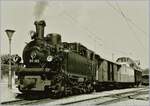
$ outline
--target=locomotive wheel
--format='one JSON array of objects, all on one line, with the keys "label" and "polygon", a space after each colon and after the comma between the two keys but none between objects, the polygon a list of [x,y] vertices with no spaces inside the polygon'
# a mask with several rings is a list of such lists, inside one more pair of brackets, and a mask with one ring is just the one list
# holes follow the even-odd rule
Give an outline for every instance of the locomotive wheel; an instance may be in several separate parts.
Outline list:
[{"label": "locomotive wheel", "polygon": [[56,83],[53,87],[51,91],[50,89],[50,96],[53,98],[60,98],[66,96],[68,96],[72,94],[72,92],[70,88],[66,82],[64,78],[63,78],[58,81],[60,82],[56,82]]},{"label": "locomotive wheel", "polygon": [[58,89],[53,91],[54,92],[50,92],[52,93],[50,94],[52,98],[59,98],[72,95],[73,94],[71,88],[66,85],[61,86],[63,85],[59,86],[59,88]]},{"label": "locomotive wheel", "polygon": [[72,91],[74,95],[78,95],[80,93],[78,88],[75,86],[74,86],[72,90]]},{"label": "locomotive wheel", "polygon": [[[63,97],[64,93],[65,92],[61,92],[59,89],[52,89],[54,90],[50,89],[46,92],[48,96],[48,97],[56,99],[56,98],[60,98]],[[60,88],[63,89],[64,89],[64,87]],[[58,86],[56,87],[58,88]]]},{"label": "locomotive wheel", "polygon": [[73,94],[72,89],[70,87],[66,87],[65,89],[64,96],[69,96]]},{"label": "locomotive wheel", "polygon": [[45,93],[46,97],[52,98],[56,99],[54,98],[60,98],[64,96],[65,92],[64,93],[65,89],[65,86],[62,86],[60,83],[54,86],[48,87],[49,86],[45,87]]},{"label": "locomotive wheel", "polygon": [[87,93],[90,93],[94,91],[94,88],[90,82],[88,85],[87,83]]},{"label": "locomotive wheel", "polygon": [[79,83],[79,84],[74,86],[73,89],[73,94],[78,95],[79,94],[83,94],[87,93],[88,89],[87,91],[87,87],[85,83]]}]

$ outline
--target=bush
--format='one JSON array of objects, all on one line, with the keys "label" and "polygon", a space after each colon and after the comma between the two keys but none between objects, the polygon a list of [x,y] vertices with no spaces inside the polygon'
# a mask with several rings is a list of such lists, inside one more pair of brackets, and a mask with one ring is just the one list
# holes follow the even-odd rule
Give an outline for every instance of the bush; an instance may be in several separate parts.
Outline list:
[{"label": "bush", "polygon": [[[12,56],[11,54],[11,64],[13,65],[17,64],[21,61],[21,57],[17,54],[13,54]],[[9,64],[9,55],[7,54],[3,55],[1,57],[1,64]]]}]

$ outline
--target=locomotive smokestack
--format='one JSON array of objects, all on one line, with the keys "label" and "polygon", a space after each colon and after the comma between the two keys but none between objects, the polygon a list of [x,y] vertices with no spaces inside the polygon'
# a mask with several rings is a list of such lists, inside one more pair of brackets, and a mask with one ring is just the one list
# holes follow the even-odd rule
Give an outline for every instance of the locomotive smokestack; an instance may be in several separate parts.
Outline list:
[{"label": "locomotive smokestack", "polygon": [[36,32],[38,36],[39,39],[43,39],[44,37],[44,28],[46,25],[45,21],[43,20],[39,20],[41,21],[35,21],[35,23],[34,23],[36,28]]}]

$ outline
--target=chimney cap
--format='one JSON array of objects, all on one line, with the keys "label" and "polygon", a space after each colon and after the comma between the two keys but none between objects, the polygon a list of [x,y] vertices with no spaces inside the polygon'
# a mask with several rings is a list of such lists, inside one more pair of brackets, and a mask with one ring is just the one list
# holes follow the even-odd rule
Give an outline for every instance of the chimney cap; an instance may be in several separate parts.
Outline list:
[{"label": "chimney cap", "polygon": [[37,25],[41,25],[46,26],[46,24],[44,20],[39,20],[41,21],[35,21],[34,24]]}]

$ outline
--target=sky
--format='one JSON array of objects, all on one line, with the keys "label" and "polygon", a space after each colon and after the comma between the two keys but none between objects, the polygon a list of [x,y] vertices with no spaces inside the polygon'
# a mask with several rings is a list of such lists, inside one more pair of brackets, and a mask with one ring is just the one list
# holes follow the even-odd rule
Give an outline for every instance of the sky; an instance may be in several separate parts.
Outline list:
[{"label": "sky", "polygon": [[[149,5],[148,0],[120,0],[122,1],[116,0],[111,1],[109,0],[96,1],[98,0],[90,1],[62,1],[49,1],[42,3],[44,4],[34,1],[16,1],[18,0],[12,1],[1,1],[1,22],[0,20],[1,26],[1,54],[7,54],[9,50],[7,34],[6,36],[5,29],[11,29],[16,30],[12,38],[12,54],[18,54],[22,57],[22,51],[26,44],[25,42],[30,42],[30,37],[29,33],[31,30],[35,30],[34,21],[38,19],[45,20],[46,24],[45,31],[45,36],[49,33],[59,33],[62,37],[62,41],[71,42],[79,42],[84,45],[88,48],[94,51],[102,57],[114,61],[119,57],[125,56],[133,59],[134,60],[140,60],[141,66],[143,68],[147,68],[149,64],[148,59],[149,61],[149,16],[148,12]],[[38,12],[41,12],[39,16]]]}]

